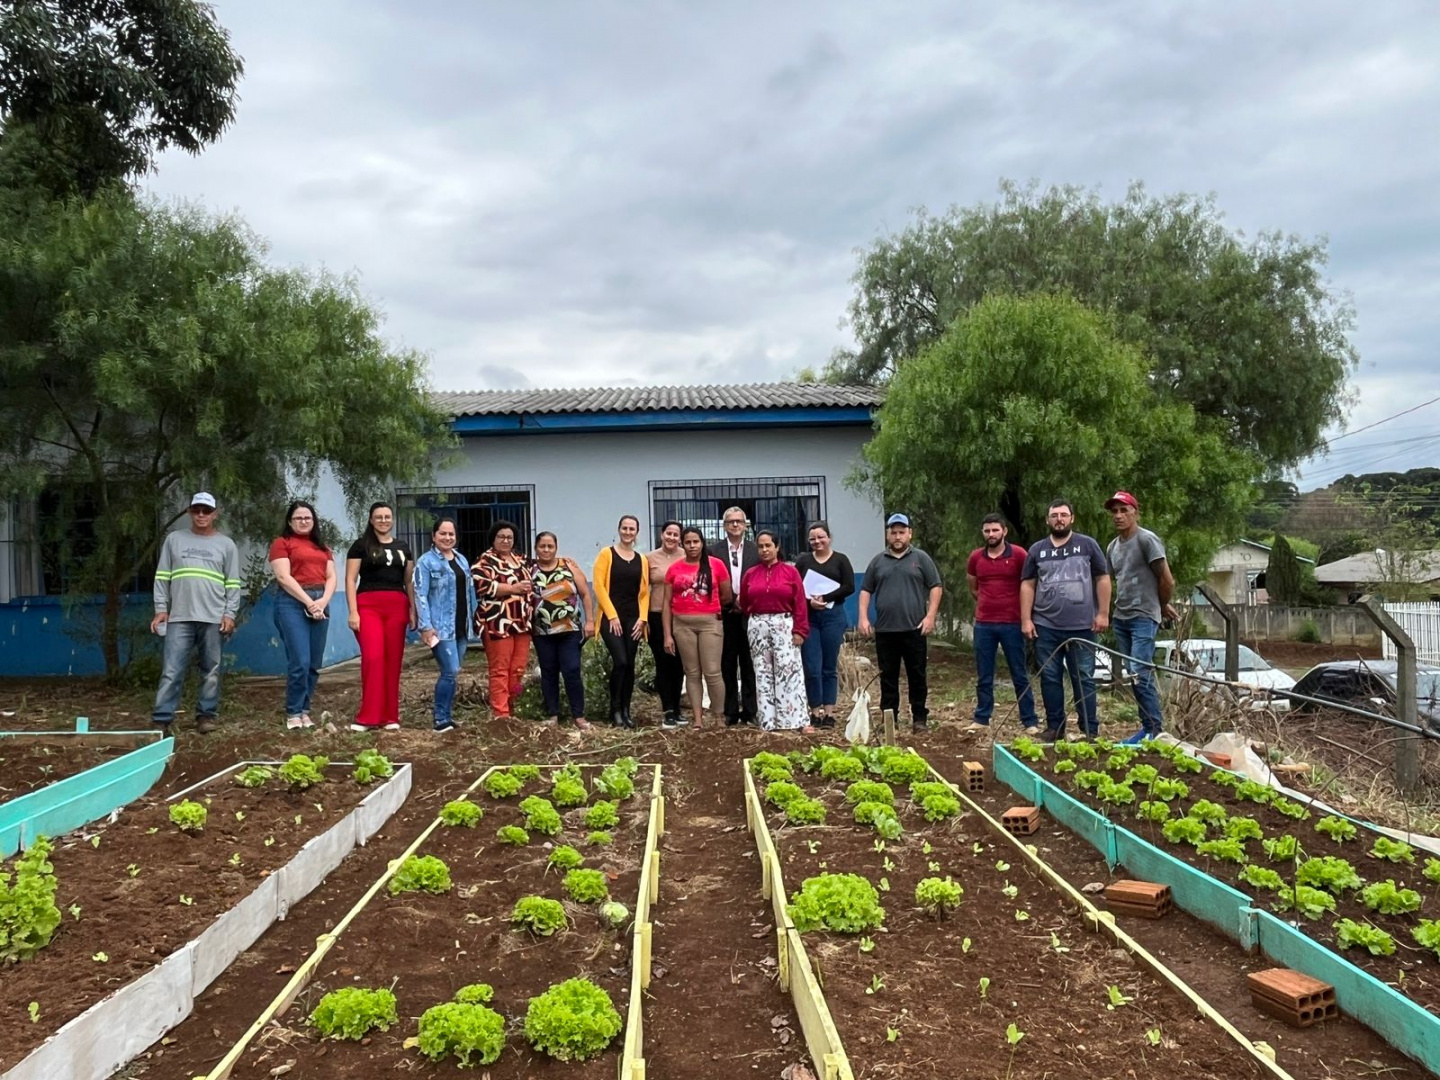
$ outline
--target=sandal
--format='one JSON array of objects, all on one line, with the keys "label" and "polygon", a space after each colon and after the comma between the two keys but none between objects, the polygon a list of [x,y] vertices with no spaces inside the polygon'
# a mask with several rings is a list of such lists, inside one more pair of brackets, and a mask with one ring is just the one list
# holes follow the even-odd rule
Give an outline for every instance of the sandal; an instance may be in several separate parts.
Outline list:
[{"label": "sandal", "polygon": [[592,726],[584,717],[575,717],[573,720],[574,726],[581,731],[588,731],[592,730]]}]

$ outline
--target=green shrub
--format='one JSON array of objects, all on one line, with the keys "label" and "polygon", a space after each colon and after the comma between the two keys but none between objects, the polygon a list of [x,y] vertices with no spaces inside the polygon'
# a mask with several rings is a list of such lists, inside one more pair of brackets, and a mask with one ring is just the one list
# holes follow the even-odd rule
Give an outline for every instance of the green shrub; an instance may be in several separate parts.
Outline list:
[{"label": "green shrub", "polygon": [[323,770],[329,765],[329,758],[322,756],[310,757],[303,754],[294,754],[278,770],[280,778],[290,784],[293,790],[302,791],[324,781]]},{"label": "green shrub", "polygon": [[1294,637],[1297,642],[1309,644],[1321,644],[1323,639],[1320,629],[1313,618],[1305,618]]},{"label": "green shrub", "polygon": [[518,899],[512,911],[511,924],[528,930],[538,936],[548,937],[567,926],[567,918],[562,904],[558,900],[531,895]]},{"label": "green shrub", "polygon": [[865,769],[864,764],[855,758],[847,756],[837,756],[824,762],[820,771],[823,779],[845,782],[859,781],[864,775]]},{"label": "green shrub", "polygon": [[492,1003],[494,995],[494,989],[490,984],[482,983],[475,983],[461,987],[452,998],[453,1001],[461,1004],[480,1005]]},{"label": "green shrub", "polygon": [[332,991],[324,995],[309,1016],[309,1021],[325,1038],[358,1041],[372,1030],[386,1031],[398,1022],[396,998],[391,990],[348,987]]},{"label": "green shrub", "polygon": [[613,843],[613,836],[609,831],[597,830],[589,833],[586,839],[587,846],[607,846]]},{"label": "green shrub", "polygon": [[926,820],[932,822],[950,819],[959,816],[961,812],[961,804],[958,798],[951,793],[930,795],[922,801],[922,805]]},{"label": "green shrub", "polygon": [[907,752],[894,755],[884,761],[880,773],[882,780],[893,785],[908,785],[922,781],[931,776],[929,767],[925,760],[917,754]]},{"label": "green shrub", "polygon": [[352,776],[360,785],[367,785],[377,780],[391,777],[394,773],[394,768],[390,760],[373,748],[361,750],[356,756],[355,767]]},{"label": "green shrub", "polygon": [[601,1054],[622,1029],[622,1021],[608,994],[589,980],[572,978],[529,1000],[524,1027],[525,1036],[536,1050],[562,1061],[583,1061]]},{"label": "green shrub", "polygon": [[782,809],[794,801],[806,798],[805,794],[802,788],[792,782],[783,780],[770,783],[764,790],[764,799],[772,805]]},{"label": "green shrub", "polygon": [[197,833],[203,830],[207,820],[208,812],[207,808],[202,804],[186,799],[169,807],[169,820],[182,831],[193,833]]},{"label": "green shrub", "polygon": [[570,869],[564,880],[564,886],[571,899],[579,903],[598,903],[608,898],[608,885],[605,875],[602,871],[593,869]]},{"label": "green shrub", "polygon": [[589,807],[584,816],[584,825],[590,829],[607,829],[618,825],[620,819],[617,804],[612,801],[600,800]]},{"label": "green shrub", "polygon": [[271,767],[260,765],[253,765],[235,774],[235,782],[240,786],[252,789],[261,787],[274,777],[274,772]]},{"label": "green shrub", "polygon": [[1360,892],[1367,909],[1387,915],[1407,914],[1418,910],[1421,904],[1420,894],[1415,890],[1398,887],[1392,878],[1385,881],[1373,883],[1364,887]]},{"label": "green shrub", "polygon": [[447,865],[439,857],[411,855],[404,860],[388,884],[390,895],[417,891],[438,894],[450,891],[452,884]]},{"label": "green shrub", "polygon": [[825,823],[826,809],[824,804],[818,800],[803,797],[791,801],[784,807],[787,823],[794,825],[816,825]]},{"label": "green shrub", "polygon": [[498,1012],[484,1005],[451,1002],[430,1007],[420,1016],[418,1032],[418,1049],[422,1055],[435,1063],[453,1055],[461,1068],[495,1063],[502,1054],[505,1042],[505,1020]]},{"label": "green shrub", "polygon": [[1378,928],[1357,922],[1347,918],[1337,919],[1334,925],[1337,933],[1337,942],[1341,949],[1356,947],[1366,949],[1374,956],[1389,956],[1395,953],[1395,944],[1390,934]]},{"label": "green shrub", "polygon": [[55,900],[58,882],[48,857],[54,846],[46,836],[37,836],[33,844],[15,859],[13,866],[13,883],[11,873],[0,873],[0,967],[31,958],[48,944],[62,921],[62,914]]},{"label": "green shrub", "polygon": [[1357,834],[1357,829],[1355,825],[1346,819],[1336,816],[1325,816],[1318,821],[1315,826],[1316,830],[1337,842],[1342,842],[1353,840]]},{"label": "green shrub", "polygon": [[509,771],[498,770],[489,774],[484,780],[482,785],[487,793],[494,799],[504,799],[518,794],[525,784]]},{"label": "green shrub", "polygon": [[963,895],[963,888],[949,876],[945,878],[931,877],[923,879],[917,884],[915,891],[916,904],[935,917],[943,919],[948,912],[958,906]]},{"label": "green shrub", "polygon": [[547,864],[558,869],[568,870],[582,865],[584,860],[580,852],[572,846],[563,844],[555,847],[548,858]]},{"label": "green shrub", "polygon": [[500,843],[515,846],[522,846],[529,843],[530,838],[525,829],[514,825],[506,825],[497,830],[497,838]]},{"label": "green shrub", "polygon": [[483,816],[483,810],[479,805],[462,798],[448,802],[440,811],[439,818],[443,825],[451,827],[461,827],[472,828],[476,826]]},{"label": "green shrub", "polygon": [[803,932],[822,928],[841,933],[856,934],[878,928],[883,924],[884,916],[875,888],[864,878],[853,874],[823,874],[805,880],[800,890],[791,897],[788,910],[797,929]]},{"label": "green shrub", "polygon": [[[867,801],[880,802],[893,807],[895,800],[893,789],[887,783],[865,779],[851,783],[846,790],[845,796],[847,804],[854,805]],[[927,792],[927,794],[943,793],[944,785],[914,785],[911,792],[913,798],[925,797],[916,793],[915,787],[935,787],[943,790],[940,792]]]},{"label": "green shrub", "polygon": [[550,801],[542,797],[531,795],[520,802],[519,809],[526,814],[526,826],[528,830],[553,837],[561,831],[563,824],[560,815]]}]

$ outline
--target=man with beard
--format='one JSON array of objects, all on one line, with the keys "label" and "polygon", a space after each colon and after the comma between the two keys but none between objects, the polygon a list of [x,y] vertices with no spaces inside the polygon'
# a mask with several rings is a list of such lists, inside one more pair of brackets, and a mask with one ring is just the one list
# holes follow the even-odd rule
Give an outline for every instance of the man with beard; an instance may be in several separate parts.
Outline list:
[{"label": "man with beard", "polygon": [[[862,636],[875,635],[877,660],[880,671],[881,709],[899,710],[899,678],[902,661],[905,669],[913,730],[922,731],[928,727],[927,684],[928,636],[933,633],[943,590],[939,572],[929,554],[911,546],[912,532],[908,515],[894,512],[886,521],[886,550],[870,561],[860,593],[858,628]],[[876,611],[873,625],[869,617],[872,598]]]},{"label": "man with beard", "polygon": [[1068,667],[1082,738],[1098,735],[1094,671],[1094,647],[1097,634],[1107,629],[1111,595],[1111,581],[1105,554],[1093,537],[1073,532],[1073,507],[1067,500],[1055,500],[1046,514],[1050,534],[1030,547],[1022,573],[1020,608],[1022,634],[1034,640],[1041,665],[1041,688],[1047,723],[1042,739],[1049,744],[1065,737],[1064,673]]},{"label": "man with beard", "polygon": [[967,566],[967,584],[976,604],[973,641],[977,672],[976,705],[972,722],[965,732],[971,734],[987,731],[994,706],[994,684],[997,648],[1003,651],[1018,705],[1022,727],[1027,735],[1039,735],[1040,729],[1027,672],[1025,639],[1021,631],[1020,612],[1021,577],[1027,553],[1014,547],[1007,539],[1008,531],[1002,516],[991,513],[982,520],[982,536],[985,544],[970,554]]}]

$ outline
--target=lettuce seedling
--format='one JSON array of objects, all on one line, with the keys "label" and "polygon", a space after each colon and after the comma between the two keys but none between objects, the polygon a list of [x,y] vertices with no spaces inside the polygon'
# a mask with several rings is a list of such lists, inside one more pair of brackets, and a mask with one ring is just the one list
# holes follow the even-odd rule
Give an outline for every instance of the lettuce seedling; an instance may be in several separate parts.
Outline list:
[{"label": "lettuce seedling", "polygon": [[1337,842],[1344,842],[1354,839],[1357,834],[1356,826],[1347,820],[1337,816],[1324,816],[1315,825],[1316,830]]},{"label": "lettuce seedling", "polygon": [[1282,796],[1272,798],[1270,805],[1277,811],[1296,820],[1308,820],[1311,816],[1310,811],[1301,804]]},{"label": "lettuce seedling", "polygon": [[479,805],[462,798],[450,801],[441,810],[439,816],[442,825],[453,827],[457,826],[471,828],[476,826],[483,816],[483,810]]},{"label": "lettuce seedling", "polygon": [[506,825],[497,830],[497,839],[500,843],[515,846],[522,846],[529,843],[530,838],[525,829],[514,825]]},{"label": "lettuce seedling", "polygon": [[246,768],[235,775],[235,782],[240,786],[252,789],[260,787],[274,777],[274,771],[269,766],[255,765]]},{"label": "lettuce seedling", "polygon": [[1044,757],[1045,749],[1041,744],[1026,736],[1020,736],[1012,741],[1010,748],[1011,753],[1022,760],[1030,762],[1035,762],[1040,760]]},{"label": "lettuce seedling", "polygon": [[325,781],[323,770],[329,765],[329,758],[322,756],[311,757],[303,754],[295,754],[284,764],[279,767],[279,776],[291,786],[292,790],[302,791]]},{"label": "lettuce seedling", "polygon": [[784,807],[787,823],[794,825],[816,825],[825,823],[826,809],[824,804],[818,800],[803,797],[791,801]]},{"label": "lettuce seedling", "polygon": [[1333,856],[1323,856],[1305,860],[1299,867],[1295,876],[1296,884],[1317,886],[1337,896],[1347,889],[1359,889],[1363,883],[1360,877],[1348,860]]},{"label": "lettuce seedling", "polygon": [[1422,947],[1433,950],[1436,956],[1440,959],[1440,920],[1423,919],[1419,919],[1419,925],[1412,930],[1412,939]]},{"label": "lettuce seedling", "polygon": [[[848,785],[845,794],[846,803],[853,806],[863,802],[878,802],[892,807],[896,801],[892,787],[884,782],[869,780],[860,780]],[[928,794],[945,793],[944,785],[932,784],[912,785],[911,794],[913,798],[922,799]],[[917,788],[935,788],[940,790],[936,791],[926,790],[924,794],[917,793]]]},{"label": "lettuce seedling", "polygon": [[1228,816],[1224,808],[1218,804],[1205,799],[1200,799],[1192,805],[1188,813],[1192,817],[1205,822],[1218,824],[1224,822]]},{"label": "lettuce seedling", "polygon": [[894,841],[899,839],[903,833],[903,828],[898,818],[892,814],[890,815],[879,815],[872,822],[872,827],[883,841]]},{"label": "lettuce seedling", "polygon": [[179,803],[171,806],[169,810],[169,820],[183,831],[190,833],[197,833],[203,831],[208,815],[208,809],[202,804],[186,799]]},{"label": "lettuce seedling", "polygon": [[505,1042],[505,1021],[503,1016],[485,1005],[451,1002],[430,1007],[422,1015],[419,1022],[417,1046],[422,1055],[435,1062],[454,1056],[461,1068],[495,1063],[502,1054]]},{"label": "lettuce seedling", "polygon": [[[529,783],[538,781],[541,771],[538,765],[532,764],[517,764],[509,767],[508,773],[523,785]],[[578,778],[578,772],[574,774]]]},{"label": "lettuce seedling", "polygon": [[378,779],[388,778],[394,775],[394,767],[388,758],[373,749],[364,749],[357,753],[355,763],[356,767],[352,775],[359,784],[366,785]]},{"label": "lettuce seedling", "polygon": [[920,755],[910,752],[896,753],[884,760],[880,773],[881,779],[890,784],[899,786],[908,785],[923,781],[931,775],[928,764]]},{"label": "lettuce seedling", "polygon": [[488,794],[494,799],[504,799],[517,795],[525,784],[510,771],[494,771],[487,776],[482,785]]},{"label": "lettuce seedling", "polygon": [[823,779],[845,782],[859,781],[864,776],[865,770],[864,764],[855,758],[847,756],[838,756],[829,759],[823,763],[820,770]]},{"label": "lettuce seedling", "polygon": [[[583,781],[580,777],[561,770],[556,773],[551,789],[550,796],[554,804],[566,808],[584,805],[588,800],[589,794]],[[602,782],[608,773],[603,771],[601,777],[596,780],[597,789],[608,795],[616,795],[607,787],[602,787]],[[613,774],[614,779],[630,787],[633,793],[633,782],[619,772]]]},{"label": "lettuce seedling", "polygon": [[1244,816],[1235,816],[1225,821],[1224,830],[1227,836],[1237,840],[1254,839],[1261,839],[1263,835],[1261,827],[1255,819]]},{"label": "lettuce seedling", "polygon": [[612,800],[626,800],[634,795],[634,782],[631,776],[613,767],[604,769],[594,783],[596,791]]},{"label": "lettuce seedling", "polygon": [[564,886],[571,899],[579,903],[598,903],[608,898],[608,884],[604,873],[600,870],[588,869],[570,869],[564,880]]},{"label": "lettuce seedling", "polygon": [[1096,770],[1081,770],[1075,774],[1074,781],[1079,788],[1087,790],[1095,789],[1104,781],[1111,779],[1106,773]]},{"label": "lettuce seedling", "polygon": [[1239,864],[1247,862],[1243,845],[1238,839],[1227,837],[1228,838],[1205,841],[1197,845],[1197,854]]},{"label": "lettuce seedling", "polygon": [[586,979],[573,978],[552,987],[529,1001],[524,1026],[525,1036],[535,1050],[562,1061],[585,1061],[602,1053],[622,1030],[622,1020],[605,990]]},{"label": "lettuce seedling", "polygon": [[1155,823],[1162,823],[1169,819],[1171,812],[1170,806],[1162,801],[1147,801],[1140,802],[1136,812],[1141,819]]},{"label": "lettuce seedling", "polygon": [[447,865],[438,857],[412,855],[406,858],[389,882],[388,889],[392,896],[405,892],[419,891],[434,894],[440,894],[450,891],[452,884]]},{"label": "lettuce seedling", "polygon": [[802,788],[790,781],[782,780],[771,783],[765,788],[764,797],[767,802],[776,807],[782,809],[794,801],[806,798],[805,794]]},{"label": "lettuce seedling", "polygon": [[893,806],[884,802],[872,801],[863,801],[854,807],[854,820],[861,824],[873,824],[877,817],[896,817]]},{"label": "lettuce seedling", "polygon": [[1158,771],[1154,766],[1142,763],[1134,766],[1127,772],[1125,779],[1126,783],[1137,784],[1148,786],[1158,778]]},{"label": "lettuce seedling", "polygon": [[1425,878],[1432,883],[1436,884],[1440,884],[1440,859],[1432,858],[1427,858],[1422,873]]},{"label": "lettuce seedling", "polygon": [[793,767],[790,761],[784,756],[770,752],[761,752],[756,754],[750,763],[751,774],[766,783],[793,779]]},{"label": "lettuce seedling", "polygon": [[584,825],[590,829],[607,829],[618,825],[620,819],[617,804],[612,801],[600,800],[591,805],[584,815]]},{"label": "lettuce seedling", "polygon": [[1284,880],[1277,871],[1255,865],[1248,865],[1241,870],[1239,877],[1242,881],[1257,888],[1276,892],[1284,886]]},{"label": "lettuce seedling", "polygon": [[1107,777],[1096,787],[1096,795],[1103,802],[1115,805],[1128,805],[1135,802],[1136,798],[1134,790],[1128,783],[1117,782]]},{"label": "lettuce seedling", "polygon": [[1105,765],[1107,771],[1116,771],[1129,768],[1138,756],[1138,750],[1128,746],[1119,746],[1107,758]]},{"label": "lettuce seedling", "polygon": [[13,883],[11,873],[0,873],[0,967],[30,959],[48,944],[64,918],[55,900],[58,882],[48,857],[54,847],[46,836],[37,836],[34,842],[13,864]]},{"label": "lettuce seedling", "polygon": [[1207,830],[1205,822],[1186,816],[1166,822],[1162,828],[1162,833],[1166,839],[1173,843],[1185,842],[1197,846],[1204,841]]},{"label": "lettuce seedling", "polygon": [[[1093,761],[1098,760],[1100,751],[1094,743],[1088,742],[1080,742],[1063,744],[1067,746],[1069,756],[1078,761],[1086,760]],[[1057,748],[1061,744],[1057,743]]]},{"label": "lettuce seedling", "polygon": [[1052,770],[1056,773],[1068,773],[1075,772],[1078,768],[1077,762],[1070,759],[1062,759],[1055,762]]},{"label": "lettuce seedling", "polygon": [[580,852],[572,846],[563,844],[555,847],[552,851],[547,861],[547,865],[560,869],[566,870],[573,869],[582,865],[584,860]]},{"label": "lettuce seedling", "polygon": [[542,797],[531,795],[520,802],[519,809],[526,814],[526,826],[529,830],[549,836],[557,835],[564,826],[561,817],[550,801]]},{"label": "lettuce seedling", "polygon": [[1347,918],[1340,918],[1334,924],[1337,935],[1337,943],[1342,949],[1356,947],[1364,948],[1374,956],[1389,956],[1395,953],[1395,943],[1390,934],[1376,927],[1360,923]]},{"label": "lettuce seedling", "polygon": [[1405,914],[1418,910],[1421,905],[1421,898],[1418,892],[1411,889],[1398,887],[1392,878],[1385,881],[1373,883],[1364,887],[1360,892],[1367,909],[1387,915]]},{"label": "lettuce seedling", "polygon": [[1170,759],[1173,766],[1177,772],[1196,774],[1202,772],[1204,767],[1199,759],[1188,755],[1181,752]]},{"label": "lettuce seedling", "polygon": [[1299,848],[1297,839],[1292,835],[1287,834],[1280,837],[1262,840],[1262,845],[1270,861],[1281,862],[1293,861],[1299,855],[1304,854]]},{"label": "lettuce seedling", "polygon": [[489,1004],[494,998],[494,989],[490,984],[482,983],[475,983],[461,987],[451,999],[455,1002],[463,1004]]},{"label": "lettuce seedling", "polygon": [[1209,774],[1208,779],[1214,784],[1226,787],[1233,788],[1237,787],[1241,781],[1240,777],[1233,773],[1223,770],[1216,769]]},{"label": "lettuce seedling", "polygon": [[916,903],[934,917],[943,920],[948,912],[960,904],[963,894],[961,885],[948,876],[943,879],[936,877],[922,879],[917,885],[915,891]]},{"label": "lettuce seedling", "polygon": [[823,874],[806,880],[790,900],[788,911],[797,929],[805,932],[824,928],[838,933],[859,934],[878,928],[883,924],[884,916],[875,888],[862,876],[851,874]]},{"label": "lettuce seedling", "polygon": [[926,820],[933,822],[950,819],[958,816],[961,812],[961,804],[958,798],[951,793],[930,795],[922,801],[922,805]]},{"label": "lettuce seedling", "polygon": [[1235,787],[1235,793],[1238,798],[1260,804],[1268,804],[1275,796],[1274,790],[1264,784],[1249,780],[1244,780]]},{"label": "lettuce seedling", "polygon": [[1413,865],[1415,861],[1415,852],[1411,845],[1405,842],[1397,841],[1382,836],[1377,838],[1370,852],[1370,856],[1399,864]]},{"label": "lettuce seedling", "polygon": [[611,900],[601,904],[598,911],[602,923],[611,929],[622,929],[629,920],[630,912],[627,906],[617,901]]},{"label": "lettuce seedling", "polygon": [[586,839],[586,844],[590,846],[607,846],[613,843],[613,836],[609,831],[597,830],[589,833]]},{"label": "lettuce seedling", "polygon": [[325,1038],[358,1041],[372,1030],[386,1031],[398,1022],[396,998],[391,990],[347,987],[325,994],[309,1016],[309,1021]]},{"label": "lettuce seedling", "polygon": [[1307,918],[1314,920],[1320,918],[1323,914],[1335,911],[1336,901],[1332,895],[1322,890],[1298,884],[1293,890],[1287,886],[1283,886],[1276,892],[1275,910],[1286,911],[1294,908]]},{"label": "lettuce seedling", "polygon": [[1159,778],[1150,786],[1150,794],[1152,798],[1167,802],[1188,797],[1190,788],[1184,780],[1177,779]]},{"label": "lettuce seedling", "polygon": [[514,906],[510,920],[511,924],[527,929],[535,935],[544,937],[552,935],[567,926],[567,918],[562,904],[556,900],[533,895],[520,898]]}]

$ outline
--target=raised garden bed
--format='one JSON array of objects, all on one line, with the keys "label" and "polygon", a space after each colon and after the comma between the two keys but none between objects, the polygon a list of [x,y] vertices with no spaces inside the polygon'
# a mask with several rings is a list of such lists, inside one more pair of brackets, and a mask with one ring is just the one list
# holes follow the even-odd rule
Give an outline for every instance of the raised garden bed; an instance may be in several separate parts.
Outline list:
[{"label": "raised garden bed", "polygon": [[1249,947],[1335,986],[1339,1007],[1433,1069],[1440,1067],[1440,979],[1435,975],[1440,939],[1428,945],[1414,936],[1414,930],[1439,929],[1424,919],[1440,917],[1440,863],[1428,858],[1357,821],[1325,813],[1170,747],[1117,748],[1103,742],[1043,749],[1025,740],[995,750],[996,776],[1045,808],[1100,850],[1111,864],[1172,887],[1177,903]]},{"label": "raised garden bed", "polygon": [[[460,1050],[489,1077],[644,1077],[640,1024],[641,989],[648,983],[651,901],[658,890],[656,842],[664,822],[659,767],[629,764],[633,794],[608,799],[598,786],[616,770],[578,766],[585,802],[567,808],[555,785],[563,770],[537,766],[490,769],[436,819],[336,926],[242,1039],[211,1072],[210,1077],[268,1077],[281,1065],[293,1062],[294,1076],[367,1077],[383,1074],[452,1075],[462,1053],[439,1037],[442,1018],[477,1037],[474,1047]],[[575,978],[585,980],[608,996],[613,1015],[600,1008],[596,1024],[573,1045],[578,1060],[561,1060],[531,1045],[530,1033],[540,1034],[544,1009],[531,1000]],[[394,995],[382,1004],[384,1027],[357,1020],[345,1037],[326,1036],[330,1010],[343,1000],[332,992],[357,989]],[[581,861],[568,870],[552,864],[551,855],[567,844]],[[614,804],[614,823],[602,824],[596,807],[601,800]],[[517,903],[526,897],[533,922],[516,925]],[[528,841],[504,843],[502,830],[525,829]],[[410,880],[426,880],[434,890],[404,891]],[[599,891],[625,910],[605,910]],[[532,798],[550,800],[551,821]],[[594,832],[608,832],[610,842],[589,842]]]},{"label": "raised garden bed", "polygon": [[[747,785],[763,808],[752,811],[764,867],[773,842],[775,866],[766,873],[772,894],[788,888],[789,904],[777,903],[781,940],[791,942],[782,977],[804,989],[813,974],[824,992],[812,1026],[802,995],[796,999],[818,1074],[834,1076],[952,1076],[959,1061],[973,1075],[1121,1076],[1162,1071],[1194,1077],[1255,1077],[1278,1074],[1225,1032],[1197,1014],[1196,1006],[1091,928],[1084,915],[979,817],[968,813],[954,791],[926,806],[911,794],[910,782],[935,783],[924,761],[892,748],[845,752],[822,747],[819,760],[792,755],[789,781],[770,755],[747,761]],[[885,916],[880,926],[856,928],[867,905],[857,888],[843,907],[852,919],[849,934],[811,926],[824,907],[798,898],[809,878],[856,874],[872,887]],[[958,905],[942,918],[920,906],[916,888],[927,879],[940,881],[921,892],[942,894],[949,883],[963,889]],[[886,816],[850,784],[883,781],[888,771],[894,825],[880,823]],[[823,807],[824,824],[802,823],[819,815],[813,804],[796,805],[786,782]],[[861,766],[827,764],[834,754]],[[943,796],[946,784],[920,792]],[[836,1036],[827,1046],[827,1024]]]},{"label": "raised garden bed", "polygon": [[[103,825],[58,837],[46,858],[53,871],[53,901],[60,919],[47,944],[6,971],[0,982],[0,1015],[7,1017],[9,1037],[0,1043],[0,1076],[7,1080],[91,1080],[109,1075],[189,1013],[194,998],[292,904],[308,893],[358,844],[371,838],[409,793],[409,766],[364,786],[353,780],[351,765],[328,765],[320,782],[300,792],[274,774],[278,763],[240,763],[167,800],[147,799],[126,807]],[[254,768],[272,769],[272,778],[256,787],[240,787],[235,778]],[[204,808],[203,828],[182,831],[175,818],[192,822]],[[15,873],[19,859],[5,867]]]}]

